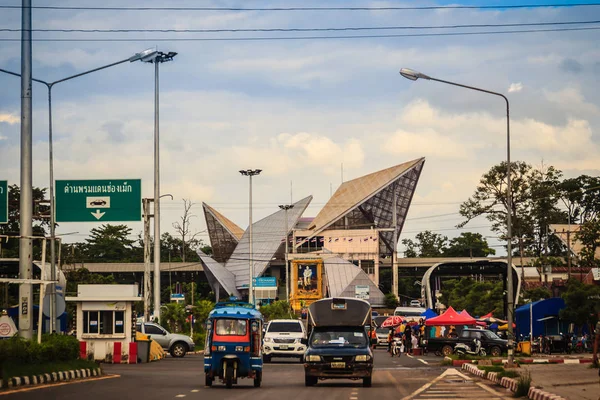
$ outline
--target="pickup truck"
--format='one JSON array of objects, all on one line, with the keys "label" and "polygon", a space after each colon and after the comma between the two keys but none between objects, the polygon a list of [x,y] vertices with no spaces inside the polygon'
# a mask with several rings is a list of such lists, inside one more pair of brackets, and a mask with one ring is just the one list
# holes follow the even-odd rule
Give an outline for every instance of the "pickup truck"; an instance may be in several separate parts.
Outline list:
[{"label": "pickup truck", "polygon": [[485,349],[487,354],[496,357],[508,351],[507,340],[502,339],[493,332],[489,330],[468,328],[463,330],[457,338],[431,337],[426,339],[425,346],[427,352],[432,352],[446,356],[452,354],[457,343],[464,343],[472,346],[474,339],[479,339],[483,348]]}]

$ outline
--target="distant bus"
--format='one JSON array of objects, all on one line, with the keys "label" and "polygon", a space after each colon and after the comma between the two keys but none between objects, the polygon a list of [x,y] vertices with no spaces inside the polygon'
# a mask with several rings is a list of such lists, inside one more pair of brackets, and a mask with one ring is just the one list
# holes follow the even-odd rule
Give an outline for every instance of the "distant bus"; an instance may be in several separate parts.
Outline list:
[{"label": "distant bus", "polygon": [[421,307],[397,307],[394,311],[394,315],[402,317],[409,322],[413,321],[418,322],[420,318],[424,318],[420,315],[426,311],[426,309]]}]

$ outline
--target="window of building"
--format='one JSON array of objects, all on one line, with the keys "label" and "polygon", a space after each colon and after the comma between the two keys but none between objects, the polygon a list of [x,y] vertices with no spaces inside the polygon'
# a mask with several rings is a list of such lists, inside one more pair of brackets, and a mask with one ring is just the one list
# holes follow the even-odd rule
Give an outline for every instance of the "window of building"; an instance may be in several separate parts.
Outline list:
[{"label": "window of building", "polygon": [[115,334],[124,334],[124,311],[83,311],[83,333],[86,334],[108,335]]}]

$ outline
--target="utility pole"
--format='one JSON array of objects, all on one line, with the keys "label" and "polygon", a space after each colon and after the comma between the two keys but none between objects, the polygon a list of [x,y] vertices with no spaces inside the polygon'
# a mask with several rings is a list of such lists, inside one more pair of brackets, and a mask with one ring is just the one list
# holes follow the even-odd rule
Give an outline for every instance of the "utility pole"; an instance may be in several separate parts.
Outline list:
[{"label": "utility pole", "polygon": [[524,287],[525,279],[524,269],[523,260],[523,241],[521,236],[520,235],[518,239],[519,241],[520,259],[521,269],[521,273],[522,287]]},{"label": "utility pole", "polygon": [[286,293],[285,298],[288,303],[289,301],[290,286],[289,277],[289,259],[288,261],[289,246],[288,244],[289,240],[288,235],[289,231],[288,214],[288,210],[293,208],[295,206],[292,204],[288,205],[279,205],[279,209],[285,210],[285,271],[286,289]]},{"label": "utility pole", "polygon": [[144,198],[142,199],[143,211],[144,243],[144,282],[143,286],[144,300],[144,321],[149,322],[151,297],[151,271],[150,248],[150,219],[152,216],[150,213],[150,203],[154,199]]},{"label": "utility pole", "polygon": [[397,257],[397,243],[398,239],[397,222],[397,201],[396,184],[393,184],[393,199],[392,222],[393,226],[392,255],[392,291],[395,296],[399,299],[398,294],[398,280]]},{"label": "utility pole", "polygon": [[571,250],[570,233],[571,235],[570,229],[566,232],[567,236],[567,246],[568,250],[567,255],[568,275],[568,279],[571,279],[572,266],[571,259]]},{"label": "utility pole", "polygon": [[[33,197],[32,180],[32,69],[31,0],[22,0],[21,63],[21,120],[20,183],[20,228],[19,251],[19,279],[32,279],[32,228],[33,208],[32,201]],[[31,339],[33,330],[30,310],[32,306],[31,297],[32,287],[31,283],[24,283],[19,285],[19,335],[24,338]]]},{"label": "utility pole", "polygon": [[193,314],[194,300],[194,281],[192,281],[191,286],[191,304],[190,311],[191,309],[190,319],[190,337],[193,337],[193,330],[194,318]]}]

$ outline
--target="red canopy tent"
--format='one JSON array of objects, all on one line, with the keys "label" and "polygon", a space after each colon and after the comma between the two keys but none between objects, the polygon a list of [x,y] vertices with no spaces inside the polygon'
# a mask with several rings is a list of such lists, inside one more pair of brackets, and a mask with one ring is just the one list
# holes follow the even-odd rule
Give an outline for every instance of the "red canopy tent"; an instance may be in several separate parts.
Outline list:
[{"label": "red canopy tent", "polygon": [[468,314],[464,315],[458,313],[450,306],[445,313],[437,317],[432,318],[425,321],[425,326],[455,325],[476,325],[476,320]]}]

